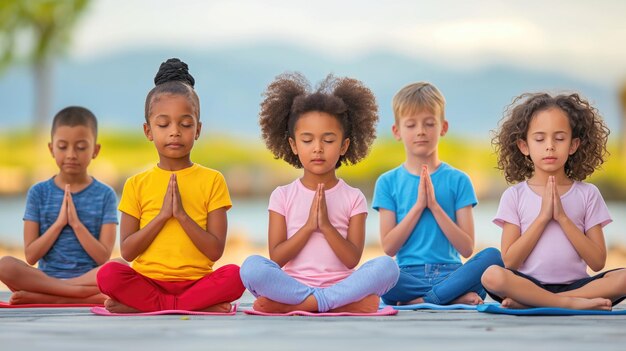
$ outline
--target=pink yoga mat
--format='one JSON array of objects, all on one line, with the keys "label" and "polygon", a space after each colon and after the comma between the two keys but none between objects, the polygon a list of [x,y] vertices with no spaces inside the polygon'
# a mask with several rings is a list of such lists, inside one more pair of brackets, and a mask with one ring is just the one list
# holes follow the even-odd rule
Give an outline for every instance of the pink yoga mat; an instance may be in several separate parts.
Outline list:
[{"label": "pink yoga mat", "polygon": [[43,304],[45,303],[39,304],[11,304],[7,302],[0,301],[0,308],[57,308],[80,307],[87,307],[104,306],[101,304]]},{"label": "pink yoga mat", "polygon": [[236,314],[237,310],[238,304],[233,304],[230,312],[204,312],[200,311],[178,310],[165,310],[149,312],[133,313],[114,313],[110,312],[103,307],[93,307],[89,310],[94,314],[104,316],[143,316],[166,315],[197,315],[220,316],[231,316]]},{"label": "pink yoga mat", "polygon": [[362,313],[340,312],[335,313],[331,312],[320,313],[318,312],[296,311],[285,313],[269,313],[256,311],[253,309],[249,310],[245,310],[244,313],[251,315],[270,316],[299,316],[322,317],[349,316],[388,316],[395,315],[399,312],[390,306],[387,306],[373,313]]}]

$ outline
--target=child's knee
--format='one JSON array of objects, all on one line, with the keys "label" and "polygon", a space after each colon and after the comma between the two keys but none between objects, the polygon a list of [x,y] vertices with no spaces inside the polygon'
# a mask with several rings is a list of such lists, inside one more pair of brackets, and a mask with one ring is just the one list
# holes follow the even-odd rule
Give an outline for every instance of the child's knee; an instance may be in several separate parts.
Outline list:
[{"label": "child's knee", "polygon": [[17,265],[20,261],[15,258],[10,256],[4,256],[0,258],[0,280],[4,280],[6,278],[12,277],[16,275],[16,269]]},{"label": "child's knee", "polygon": [[239,273],[242,281],[248,289],[250,284],[254,285],[258,280],[263,280],[264,278],[260,276],[262,271],[260,268],[265,266],[265,261],[268,260],[261,256],[257,255],[252,255],[247,258],[242,264]]},{"label": "child's knee", "polygon": [[111,291],[114,287],[120,280],[119,278],[124,268],[129,268],[128,266],[121,263],[112,261],[105,264],[101,266],[98,270],[96,274],[96,281],[99,288],[104,294],[107,291]]},{"label": "child's knee", "polygon": [[491,265],[496,265],[501,267],[505,267],[503,262],[501,253],[498,249],[491,247],[490,247],[481,251],[482,254],[485,255],[486,259],[490,264]]},{"label": "child's knee", "polygon": [[505,285],[506,274],[506,270],[501,267],[496,265],[492,265],[486,269],[481,278],[481,282],[484,288],[491,291],[497,291],[501,290],[501,287]]},{"label": "child's knee", "polygon": [[376,261],[376,265],[378,269],[378,273],[380,277],[386,278],[395,285],[397,283],[400,273],[399,268],[395,260],[388,256],[382,256],[375,259]]}]

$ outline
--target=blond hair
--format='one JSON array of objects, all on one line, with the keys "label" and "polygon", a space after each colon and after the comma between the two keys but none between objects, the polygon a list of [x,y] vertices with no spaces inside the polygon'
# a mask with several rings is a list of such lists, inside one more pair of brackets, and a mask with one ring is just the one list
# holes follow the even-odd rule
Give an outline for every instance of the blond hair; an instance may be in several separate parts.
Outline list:
[{"label": "blond hair", "polygon": [[427,82],[416,82],[405,86],[397,92],[393,98],[392,105],[394,115],[395,123],[398,124],[400,117],[407,116],[421,112],[425,110],[441,117],[442,122],[445,120],[445,99],[440,91],[433,85]]}]

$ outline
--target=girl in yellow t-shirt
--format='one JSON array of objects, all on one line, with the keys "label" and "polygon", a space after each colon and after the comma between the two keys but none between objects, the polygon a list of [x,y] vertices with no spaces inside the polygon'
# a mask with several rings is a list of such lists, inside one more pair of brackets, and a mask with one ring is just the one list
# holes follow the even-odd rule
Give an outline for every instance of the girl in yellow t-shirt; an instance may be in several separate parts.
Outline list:
[{"label": "girl in yellow t-shirt", "polygon": [[239,276],[239,266],[227,265],[213,271],[212,266],[223,254],[227,229],[227,211],[231,206],[227,185],[221,173],[194,163],[190,159],[190,152],[201,131],[199,98],[193,88],[195,81],[189,73],[187,64],[177,59],[170,59],[161,65],[155,79],[155,86],[146,97],[144,132],[147,138],[154,143],[159,155],[159,164],[130,178],[125,183],[119,207],[121,214],[120,236],[122,258],[132,262],[132,267],[113,262],[103,266],[98,273],[97,278],[99,289],[110,298],[104,302],[108,311],[120,313],[145,312],[169,309],[226,312],[231,308],[230,302],[240,298],[245,289]]}]

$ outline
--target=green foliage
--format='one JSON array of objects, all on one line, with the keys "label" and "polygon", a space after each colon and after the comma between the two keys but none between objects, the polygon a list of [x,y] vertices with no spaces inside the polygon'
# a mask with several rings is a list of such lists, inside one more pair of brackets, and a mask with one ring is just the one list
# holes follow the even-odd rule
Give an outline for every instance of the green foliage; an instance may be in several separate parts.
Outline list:
[{"label": "green foliage", "polygon": [[0,68],[6,67],[16,59],[16,38],[26,34],[32,38],[32,47],[28,50],[27,59],[35,64],[43,61],[54,55],[60,54],[67,46],[71,33],[78,19],[87,7],[89,0],[1,0],[0,5]]},{"label": "green foliage", "polygon": [[[219,170],[225,174],[234,195],[246,196],[265,195],[277,185],[291,181],[301,173],[281,160],[275,160],[271,153],[267,151],[260,140],[249,140],[221,135],[201,136],[192,152],[192,161]],[[103,146],[100,154],[90,167],[90,171],[97,177],[104,179],[119,190],[127,177],[158,163],[158,156],[152,143],[147,140],[141,131],[131,132],[101,130],[98,142]],[[506,185],[500,172],[495,168],[496,158],[489,142],[448,135],[440,142],[440,159],[469,174],[481,200],[489,198],[497,199]],[[17,176],[23,176],[32,181],[20,182],[21,188],[0,191],[15,193],[24,192],[33,181],[42,177],[42,167],[46,167],[44,176],[48,177],[57,170],[45,144],[37,141],[31,133],[16,131],[0,133],[0,149],[7,151],[0,154],[0,175],[3,169],[19,169]],[[338,174],[350,184],[363,190],[370,197],[374,184],[379,175],[401,164],[404,160],[403,144],[391,138],[379,138],[374,144],[368,157],[357,165],[339,167]],[[611,146],[612,154],[601,170],[588,179],[599,187],[606,199],[626,200],[626,185],[623,172],[625,160],[616,156],[617,146]]]}]

